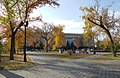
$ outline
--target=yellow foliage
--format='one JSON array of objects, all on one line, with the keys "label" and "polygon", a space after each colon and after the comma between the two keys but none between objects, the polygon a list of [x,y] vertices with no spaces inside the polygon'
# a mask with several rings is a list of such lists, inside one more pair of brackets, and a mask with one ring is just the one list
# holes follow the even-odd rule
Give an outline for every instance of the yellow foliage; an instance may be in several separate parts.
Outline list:
[{"label": "yellow foliage", "polygon": [[59,24],[58,26],[54,26],[52,30],[52,34],[56,37],[55,38],[54,42],[55,40],[55,46],[58,47],[62,46],[64,42],[65,37],[63,31],[63,26]]},{"label": "yellow foliage", "polygon": [[54,44],[52,47],[52,50],[56,50],[56,46]]},{"label": "yellow foliage", "polygon": [[61,37],[57,36],[55,38],[55,45],[58,47],[61,45],[62,39]]},{"label": "yellow foliage", "polygon": [[104,47],[108,47],[110,45],[110,41],[107,37],[106,40],[105,38],[103,43]]},{"label": "yellow foliage", "polygon": [[84,30],[84,37],[88,38],[93,37],[94,33],[93,34],[92,28],[95,27],[95,24],[89,21],[88,18],[91,18],[92,19],[95,15],[94,11],[95,7],[88,7],[90,8],[86,7],[80,7],[80,11],[81,9],[82,11],[85,15],[81,16],[83,17],[81,18],[85,20],[83,28]]}]

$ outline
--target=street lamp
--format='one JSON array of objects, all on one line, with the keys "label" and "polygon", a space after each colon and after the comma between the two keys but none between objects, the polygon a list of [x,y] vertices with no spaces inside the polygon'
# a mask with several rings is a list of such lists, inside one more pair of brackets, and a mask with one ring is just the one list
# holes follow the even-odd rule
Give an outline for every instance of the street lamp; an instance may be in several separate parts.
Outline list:
[{"label": "street lamp", "polygon": [[25,26],[24,24],[25,29],[24,36],[24,62],[27,62],[26,53],[26,27],[28,27],[28,22],[27,20]]}]

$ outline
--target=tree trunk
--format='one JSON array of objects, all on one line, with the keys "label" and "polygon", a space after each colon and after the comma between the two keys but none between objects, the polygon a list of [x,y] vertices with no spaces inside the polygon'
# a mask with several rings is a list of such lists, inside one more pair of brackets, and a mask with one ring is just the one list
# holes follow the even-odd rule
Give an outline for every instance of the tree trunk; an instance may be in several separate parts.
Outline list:
[{"label": "tree trunk", "polygon": [[16,33],[12,32],[11,42],[11,46],[10,55],[10,60],[14,60],[15,47],[15,34]]},{"label": "tree trunk", "polygon": [[111,50],[113,54],[114,57],[117,57],[116,53],[114,49],[114,43],[112,43],[112,47],[110,48],[113,50]]},{"label": "tree trunk", "polygon": [[0,53],[0,64],[1,62],[1,51]]},{"label": "tree trunk", "polygon": [[14,40],[14,54],[16,54],[16,50],[15,43],[15,38]]},{"label": "tree trunk", "polygon": [[115,51],[114,50],[114,42],[110,33],[107,29],[106,31],[110,39],[111,43],[111,52],[112,52],[114,57],[116,57],[117,56]]},{"label": "tree trunk", "polygon": [[36,44],[35,43],[33,46],[34,48],[34,52],[36,49],[35,50],[36,46],[35,48]]},{"label": "tree trunk", "polygon": [[45,47],[47,53],[48,51],[48,41],[46,41],[46,49]]}]

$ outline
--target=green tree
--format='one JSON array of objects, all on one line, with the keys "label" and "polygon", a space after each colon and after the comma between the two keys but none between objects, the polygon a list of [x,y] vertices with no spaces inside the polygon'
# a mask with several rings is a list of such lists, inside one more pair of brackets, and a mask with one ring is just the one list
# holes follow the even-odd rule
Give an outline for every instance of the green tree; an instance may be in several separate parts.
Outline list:
[{"label": "green tree", "polygon": [[70,42],[68,40],[66,44],[66,49],[69,50],[70,48]]}]

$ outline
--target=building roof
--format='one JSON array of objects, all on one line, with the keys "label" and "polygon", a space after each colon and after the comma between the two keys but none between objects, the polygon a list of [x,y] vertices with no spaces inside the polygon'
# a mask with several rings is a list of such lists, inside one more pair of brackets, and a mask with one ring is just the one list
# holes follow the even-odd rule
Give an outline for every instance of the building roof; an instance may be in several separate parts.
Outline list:
[{"label": "building roof", "polygon": [[83,34],[73,33],[65,33],[65,35],[81,35]]}]

